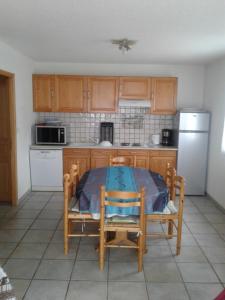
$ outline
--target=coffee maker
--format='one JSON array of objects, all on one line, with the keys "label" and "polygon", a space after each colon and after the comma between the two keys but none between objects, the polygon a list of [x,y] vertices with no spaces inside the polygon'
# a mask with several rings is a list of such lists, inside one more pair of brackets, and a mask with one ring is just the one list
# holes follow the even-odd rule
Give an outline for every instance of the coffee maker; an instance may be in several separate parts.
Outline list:
[{"label": "coffee maker", "polygon": [[171,146],[173,145],[173,141],[172,136],[173,130],[169,129],[162,129],[162,140],[161,144],[165,146]]},{"label": "coffee maker", "polygon": [[113,138],[114,124],[111,122],[101,122],[100,125],[100,142],[105,141],[109,141],[112,145],[113,143]]}]

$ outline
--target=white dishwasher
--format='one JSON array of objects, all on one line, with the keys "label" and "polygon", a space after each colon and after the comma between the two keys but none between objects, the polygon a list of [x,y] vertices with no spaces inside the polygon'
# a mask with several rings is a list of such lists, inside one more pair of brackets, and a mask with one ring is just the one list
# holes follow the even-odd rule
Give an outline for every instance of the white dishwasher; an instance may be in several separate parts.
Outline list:
[{"label": "white dishwasher", "polygon": [[63,164],[62,149],[30,149],[30,159],[31,181],[32,191],[63,191]]}]

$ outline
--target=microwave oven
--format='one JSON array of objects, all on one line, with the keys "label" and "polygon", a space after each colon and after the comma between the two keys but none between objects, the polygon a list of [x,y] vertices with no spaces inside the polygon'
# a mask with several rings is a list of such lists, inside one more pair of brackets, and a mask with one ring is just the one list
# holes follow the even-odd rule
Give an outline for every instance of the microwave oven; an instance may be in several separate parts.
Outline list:
[{"label": "microwave oven", "polygon": [[36,144],[40,144],[57,145],[63,145],[67,144],[67,128],[64,126],[58,126],[40,125],[36,125]]}]

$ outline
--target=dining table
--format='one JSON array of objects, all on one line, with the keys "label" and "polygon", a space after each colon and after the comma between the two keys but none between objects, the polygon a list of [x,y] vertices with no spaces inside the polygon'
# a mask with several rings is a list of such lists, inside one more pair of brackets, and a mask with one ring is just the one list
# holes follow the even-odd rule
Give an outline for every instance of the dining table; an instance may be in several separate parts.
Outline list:
[{"label": "dining table", "polygon": [[[88,171],[81,177],[76,189],[76,202],[75,206],[79,208],[79,213],[90,213],[94,219],[100,219],[100,186],[105,186],[106,191],[112,190],[125,191],[130,191],[139,192],[142,186],[144,187],[145,195],[145,215],[163,213],[168,203],[169,193],[167,186],[162,176],[159,174],[143,168],[130,167],[124,166],[117,166],[115,167],[109,167],[95,168]],[[123,217],[139,216],[139,211],[137,207],[122,208],[114,207],[106,207],[106,217],[112,217],[116,216]],[[129,244],[129,240],[119,233],[116,233],[115,242],[124,241]]]}]

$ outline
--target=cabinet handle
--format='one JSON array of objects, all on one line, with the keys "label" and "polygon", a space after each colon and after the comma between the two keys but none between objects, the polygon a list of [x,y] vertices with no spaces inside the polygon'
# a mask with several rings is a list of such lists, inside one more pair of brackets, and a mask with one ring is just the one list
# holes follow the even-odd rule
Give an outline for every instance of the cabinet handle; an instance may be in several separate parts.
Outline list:
[{"label": "cabinet handle", "polygon": [[54,92],[51,88],[51,91],[50,89],[51,97],[54,97]]},{"label": "cabinet handle", "polygon": [[58,143],[60,143],[60,129],[58,129]]}]

